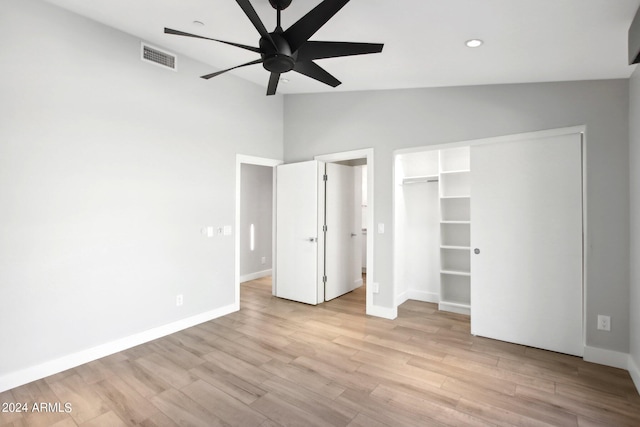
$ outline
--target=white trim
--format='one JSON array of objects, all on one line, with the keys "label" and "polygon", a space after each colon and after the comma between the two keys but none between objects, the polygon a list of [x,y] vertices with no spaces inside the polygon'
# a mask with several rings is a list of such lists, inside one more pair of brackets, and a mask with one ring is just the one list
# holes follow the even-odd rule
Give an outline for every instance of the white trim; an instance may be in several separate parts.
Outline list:
[{"label": "white trim", "polygon": [[387,319],[392,320],[396,319],[398,314],[397,308],[393,308],[383,307],[375,305],[368,306],[366,313],[368,315],[379,317]]},{"label": "white trim", "polygon": [[27,368],[0,376],[0,392],[8,390],[55,374],[107,356],[168,335],[237,311],[239,307],[236,303],[161,326],[104,344],[74,353]]},{"label": "white trim", "polygon": [[422,291],[409,289],[407,292],[407,299],[414,300],[431,303],[437,303],[440,301],[439,294],[437,293]]},{"label": "white trim", "polygon": [[268,270],[264,270],[247,274],[240,276],[240,283],[242,283],[253,280],[259,279],[265,277],[271,276],[272,274],[272,269],[266,269]]},{"label": "white trim", "polygon": [[[367,166],[367,229],[367,260],[366,264],[367,280],[368,283],[375,283],[374,259],[375,253],[375,246],[374,223],[375,213],[374,194],[375,190],[374,179],[374,148],[363,149],[315,156],[315,160],[326,162],[335,162],[359,159],[365,158]],[[391,319],[397,317],[397,308],[389,309],[383,309],[382,307],[374,306],[373,286],[367,286],[366,291],[366,314]],[[391,292],[393,292],[395,299],[395,290],[392,283]],[[390,313],[385,310],[392,310]]]},{"label": "white trim", "polygon": [[[248,164],[272,167],[272,168],[283,163],[283,160],[251,156],[240,154],[236,154],[236,172],[235,195],[235,229],[239,231],[240,223],[241,181],[241,164]],[[239,308],[240,294],[240,285],[241,281],[240,274],[240,232],[235,232],[235,247],[235,270],[234,274],[235,292],[235,300]],[[273,212],[272,235],[272,271],[276,261],[275,244],[275,187],[275,170],[274,168],[273,195]],[[275,279],[272,285],[275,286]]]},{"label": "white trim", "polygon": [[435,303],[439,303],[440,299],[437,293],[423,291],[410,289],[397,295],[396,294],[395,302],[397,306],[399,306],[408,300],[413,300],[422,302]]},{"label": "white trim", "polygon": [[399,306],[408,300],[409,300],[408,293],[408,291],[405,291],[395,296],[394,300],[394,304],[396,307]]},{"label": "white trim", "polygon": [[595,347],[585,346],[584,351],[583,358],[585,361],[627,370],[629,366],[629,354]]},{"label": "white trim", "polygon": [[402,149],[393,150],[393,156],[412,153],[452,148],[464,146],[468,146],[525,140],[532,139],[537,139],[586,132],[586,126],[581,125],[577,126],[543,130],[516,134],[462,141],[453,142]]},{"label": "white trim", "polygon": [[640,393],[640,369],[636,363],[631,355],[629,355],[628,366],[628,370],[635,385],[639,393]]}]

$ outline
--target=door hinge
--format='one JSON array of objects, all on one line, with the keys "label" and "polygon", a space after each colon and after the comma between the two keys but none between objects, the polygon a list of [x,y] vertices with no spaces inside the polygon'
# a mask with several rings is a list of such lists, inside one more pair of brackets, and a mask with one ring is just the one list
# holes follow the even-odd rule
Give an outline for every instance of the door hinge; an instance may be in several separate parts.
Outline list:
[{"label": "door hinge", "polygon": [[328,176],[329,175],[325,174],[323,176],[323,181],[328,181]]},{"label": "door hinge", "polygon": [[326,283],[327,281],[327,277],[325,274],[322,279],[323,283]]},{"label": "door hinge", "polygon": [[328,229],[327,225],[323,225],[322,230],[323,232],[327,232],[328,230]]}]

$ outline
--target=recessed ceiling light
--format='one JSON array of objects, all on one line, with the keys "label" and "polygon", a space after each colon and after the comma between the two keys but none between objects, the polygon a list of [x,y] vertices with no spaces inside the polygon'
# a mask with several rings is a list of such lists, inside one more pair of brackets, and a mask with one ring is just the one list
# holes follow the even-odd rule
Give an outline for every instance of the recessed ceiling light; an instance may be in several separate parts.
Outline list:
[{"label": "recessed ceiling light", "polygon": [[465,43],[467,47],[474,48],[480,47],[483,43],[483,41],[479,39],[472,39],[465,42]]},{"label": "recessed ceiling light", "polygon": [[203,26],[205,25],[202,21],[194,20],[193,23],[196,26]]},{"label": "recessed ceiling light", "polygon": [[282,77],[278,80],[282,83],[289,83],[289,79]]}]

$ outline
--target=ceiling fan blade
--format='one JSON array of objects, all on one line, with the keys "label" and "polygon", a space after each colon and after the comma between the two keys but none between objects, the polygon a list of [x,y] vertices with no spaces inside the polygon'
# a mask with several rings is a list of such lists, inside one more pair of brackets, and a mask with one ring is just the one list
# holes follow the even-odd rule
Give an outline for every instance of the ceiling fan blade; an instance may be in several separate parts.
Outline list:
[{"label": "ceiling fan blade", "polygon": [[270,76],[267,92],[267,96],[271,95],[275,95],[279,80],[280,77],[280,73],[272,72]]},{"label": "ceiling fan blade", "polygon": [[299,61],[308,61],[316,59],[328,58],[355,55],[378,53],[382,51],[384,44],[372,43],[333,42],[325,41],[308,41],[299,48],[297,57]]},{"label": "ceiling fan blade", "polygon": [[209,79],[213,77],[217,76],[231,70],[251,65],[258,64],[263,62],[263,59],[260,59],[236,66],[223,70],[209,74],[200,77],[204,79]]},{"label": "ceiling fan blade", "polygon": [[321,67],[315,63],[311,61],[298,61],[295,65],[293,70],[299,73],[319,81],[333,87],[336,87],[342,83]]},{"label": "ceiling fan blade", "polygon": [[249,0],[236,0],[239,5],[257,30],[261,36],[266,38],[270,41],[273,46],[277,48],[271,36],[265,27]]},{"label": "ceiling fan blade", "polygon": [[345,5],[350,1],[348,0],[324,0],[317,6],[286,30],[284,33],[285,38],[290,45],[292,53],[296,51],[314,34]]},{"label": "ceiling fan blade", "polygon": [[255,52],[260,53],[259,48],[254,47],[236,43],[206,37],[168,28],[165,28],[164,31],[167,34],[177,35],[196,38],[214,41],[234,46]]}]

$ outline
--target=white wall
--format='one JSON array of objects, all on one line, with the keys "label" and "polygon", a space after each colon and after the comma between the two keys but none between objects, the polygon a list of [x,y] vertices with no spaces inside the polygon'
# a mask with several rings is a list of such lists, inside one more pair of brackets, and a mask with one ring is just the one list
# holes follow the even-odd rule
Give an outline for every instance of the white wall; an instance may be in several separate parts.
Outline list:
[{"label": "white wall", "polygon": [[395,249],[396,304],[400,304],[408,299],[430,302],[440,302],[440,217],[438,181],[416,183],[401,185],[403,178],[421,176],[439,176],[438,150],[431,150],[400,155],[395,158],[395,172],[397,185],[395,189]]},{"label": "white wall", "polygon": [[[209,67],[180,56],[178,73],[140,61],[138,39],[36,0],[4,0],[0,17],[0,320],[1,330],[0,377],[62,357],[176,321],[234,305],[234,236],[203,237],[201,227],[235,224],[235,153],[272,158],[282,158],[282,96],[265,97],[263,88],[226,75],[208,82],[197,77],[213,70]],[[184,306],[176,308],[176,294],[184,294]]]},{"label": "white wall", "polygon": [[398,189],[400,206],[396,221],[400,222],[398,230],[402,236],[395,253],[403,255],[397,262],[399,283],[396,289],[398,303],[411,299],[430,302],[438,302],[440,295],[440,235],[438,182],[405,185]]},{"label": "white wall", "polygon": [[[370,233],[369,238],[375,238],[375,276],[367,280],[380,283],[380,293],[374,296],[373,305],[392,308],[394,297],[393,293],[392,172],[392,152],[396,149],[476,139],[578,125],[587,125],[587,203],[589,245],[587,299],[586,303],[587,345],[624,353],[629,352],[629,209],[628,80],[605,81],[569,82],[403,90],[294,95],[285,97],[284,157],[287,162],[307,160],[316,155],[371,147],[375,148],[375,223],[387,223],[386,234]],[[609,334],[596,331],[597,314],[610,314],[615,325]]]},{"label": "white wall", "polygon": [[[260,165],[242,164],[241,177],[241,187],[240,248],[240,271],[241,281],[251,280],[260,276],[268,275],[272,267],[273,199],[273,168]],[[250,224],[254,224],[255,248],[251,251],[250,244]]]},{"label": "white wall", "polygon": [[636,69],[630,81],[630,109],[629,113],[630,123],[630,162],[631,228],[630,232],[631,240],[630,250],[631,254],[630,301],[630,344],[631,362],[629,368],[638,389],[640,391],[640,67]]}]

